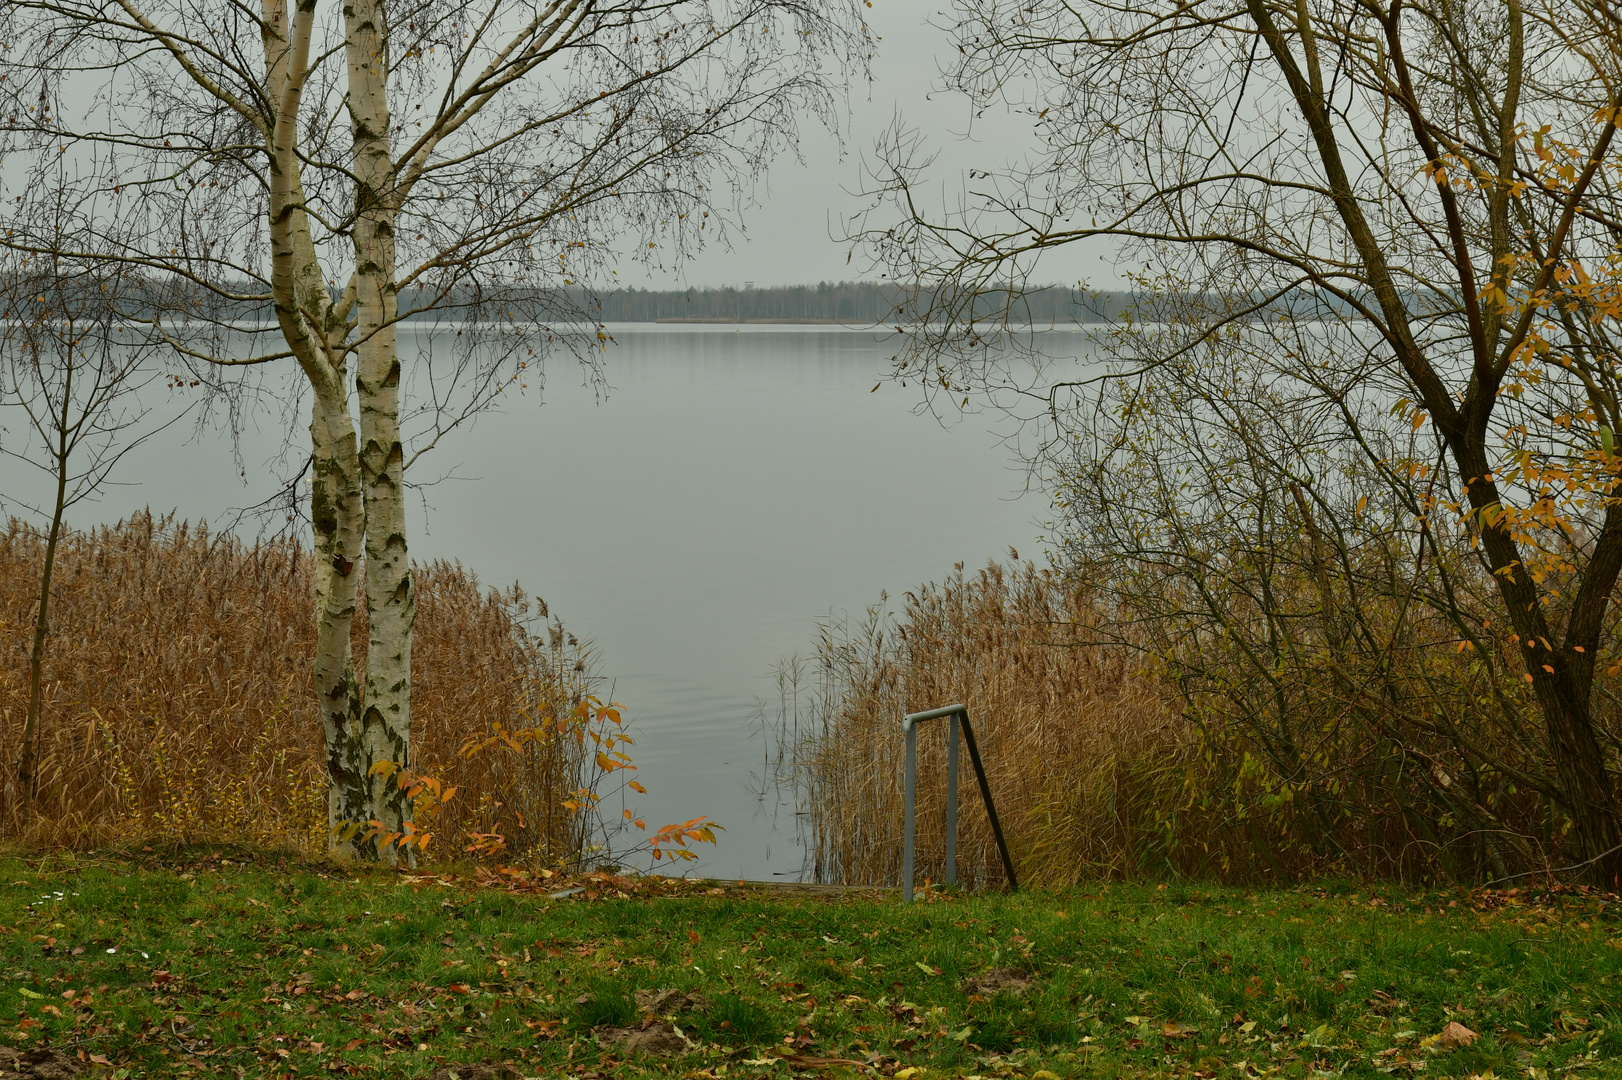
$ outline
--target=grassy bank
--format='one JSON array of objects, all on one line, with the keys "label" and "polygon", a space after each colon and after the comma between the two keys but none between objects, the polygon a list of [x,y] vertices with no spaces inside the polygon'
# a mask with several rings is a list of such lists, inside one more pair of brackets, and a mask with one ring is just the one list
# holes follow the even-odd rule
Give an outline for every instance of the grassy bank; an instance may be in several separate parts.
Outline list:
[{"label": "grassy bank", "polygon": [[[448,876],[360,873],[276,863],[266,856],[198,853],[0,861],[3,1045],[52,1048],[104,1077],[357,1075],[400,1078],[511,1075],[760,1077],[820,1072],[898,1076],[1307,1076],[1316,1072],[1425,1076],[1622,1075],[1622,922],[1593,895],[1407,893],[1338,885],[1278,892],[1130,886],[936,900],[901,909],[887,893],[796,896],[720,884],[586,879],[565,899],[558,879],[496,887]],[[607,1030],[644,1027],[636,991],[679,990],[649,1004],[681,1031],[669,1056],[637,1056],[613,1045]],[[1467,1047],[1434,1042],[1455,1021],[1480,1035]]]}]

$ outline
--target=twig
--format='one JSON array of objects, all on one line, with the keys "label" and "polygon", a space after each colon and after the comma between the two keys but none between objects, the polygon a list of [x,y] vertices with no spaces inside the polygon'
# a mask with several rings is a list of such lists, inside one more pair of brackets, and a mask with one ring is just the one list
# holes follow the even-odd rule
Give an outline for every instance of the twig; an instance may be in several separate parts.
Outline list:
[{"label": "twig", "polygon": [[1551,875],[1566,873],[1582,869],[1622,850],[1622,843],[1583,862],[1560,868],[1547,868],[1528,871],[1487,882],[1480,887],[1484,889],[1489,888],[1522,878],[1544,873]]}]

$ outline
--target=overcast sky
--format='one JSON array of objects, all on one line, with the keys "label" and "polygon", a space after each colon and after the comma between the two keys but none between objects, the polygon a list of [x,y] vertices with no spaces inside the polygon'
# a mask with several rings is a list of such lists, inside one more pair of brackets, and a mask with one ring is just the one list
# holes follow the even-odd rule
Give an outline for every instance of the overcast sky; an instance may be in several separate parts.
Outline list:
[{"label": "overcast sky", "polygon": [[[802,142],[805,164],[780,158],[756,193],[759,203],[744,216],[747,235],[734,237],[734,250],[706,250],[680,270],[646,273],[636,267],[620,267],[620,277],[628,284],[644,288],[739,286],[751,280],[760,286],[874,278],[858,253],[848,264],[849,245],[834,238],[841,234],[841,214],[847,219],[862,203],[849,193],[861,188],[863,157],[871,161],[874,141],[897,117],[924,133],[938,156],[931,175],[949,190],[958,191],[969,169],[993,168],[1024,156],[1034,143],[1032,116],[988,114],[973,125],[966,98],[940,91],[940,63],[949,48],[946,30],[950,16],[942,0],[873,0],[869,21],[880,39],[871,86],[855,88],[850,101],[843,158],[836,140],[809,121]],[[1085,278],[1097,287],[1115,281],[1114,269],[1094,251],[1047,257],[1036,278],[1044,282],[1071,284]]]}]

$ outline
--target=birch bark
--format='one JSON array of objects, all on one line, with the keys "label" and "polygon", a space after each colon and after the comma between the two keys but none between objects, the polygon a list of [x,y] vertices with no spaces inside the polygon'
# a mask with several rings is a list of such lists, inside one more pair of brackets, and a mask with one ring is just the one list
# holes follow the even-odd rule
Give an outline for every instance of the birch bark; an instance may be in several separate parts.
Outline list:
[{"label": "birch bark", "polygon": [[[353,751],[367,767],[387,759],[404,770],[410,763],[411,636],[415,615],[415,597],[408,556],[403,492],[404,454],[399,425],[400,366],[396,335],[397,297],[395,262],[396,174],[390,146],[390,118],[387,96],[389,55],[381,0],[350,0],[344,7],[350,117],[354,156],[356,225],[353,231],[358,342],[356,347],[361,449],[359,460],[367,526],[365,533],[366,581],[369,639],[360,724]],[[410,818],[411,806],[392,773],[370,777],[370,808],[386,832],[399,832]],[[389,848],[379,854],[394,862],[397,849]]]},{"label": "birch bark", "polygon": [[302,0],[295,11],[283,0],[264,0],[262,19],[267,89],[277,109],[268,133],[270,170],[269,201],[273,304],[282,333],[311,387],[312,526],[315,557],[317,641],[312,672],[321,711],[329,777],[328,821],[330,846],[335,854],[353,853],[354,845],[344,826],[372,819],[369,763],[358,750],[362,703],[350,644],[357,599],[356,571],[366,528],[356,428],[348,408],[347,319],[350,299],[333,304],[311,236],[296,151],[299,105],[305,80],[315,11],[315,0]]}]

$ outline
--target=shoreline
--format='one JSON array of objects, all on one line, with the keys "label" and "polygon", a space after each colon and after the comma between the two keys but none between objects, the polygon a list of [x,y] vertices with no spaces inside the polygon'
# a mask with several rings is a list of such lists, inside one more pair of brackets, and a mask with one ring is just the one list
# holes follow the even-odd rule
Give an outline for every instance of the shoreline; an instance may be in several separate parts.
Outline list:
[{"label": "shoreline", "polygon": [[663,317],[650,320],[609,320],[627,322],[651,322],[657,324],[706,324],[727,325],[750,324],[796,325],[839,325],[858,326],[866,324],[850,320],[806,317],[801,318],[685,317]]}]

